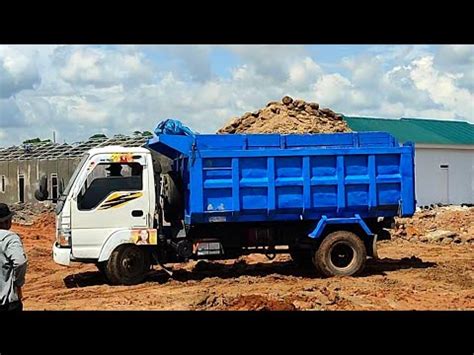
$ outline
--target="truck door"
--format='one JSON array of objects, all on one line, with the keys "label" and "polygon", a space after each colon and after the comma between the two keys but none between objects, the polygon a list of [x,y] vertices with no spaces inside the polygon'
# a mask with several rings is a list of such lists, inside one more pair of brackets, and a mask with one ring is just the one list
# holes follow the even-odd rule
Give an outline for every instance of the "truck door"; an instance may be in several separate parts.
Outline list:
[{"label": "truck door", "polygon": [[144,172],[146,168],[145,157],[127,155],[128,158],[124,159],[108,154],[102,154],[93,158],[88,169],[87,176],[82,183],[79,191],[76,191],[74,200],[71,207],[71,221],[72,253],[75,258],[97,258],[106,239],[117,230],[130,229],[136,227],[148,227],[148,212],[149,208],[148,193],[148,177]]}]

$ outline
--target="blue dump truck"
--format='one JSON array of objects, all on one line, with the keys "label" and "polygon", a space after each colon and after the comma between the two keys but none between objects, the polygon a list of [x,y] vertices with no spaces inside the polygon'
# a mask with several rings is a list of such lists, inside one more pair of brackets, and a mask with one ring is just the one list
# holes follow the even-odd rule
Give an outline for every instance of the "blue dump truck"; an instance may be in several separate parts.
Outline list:
[{"label": "blue dump truck", "polygon": [[148,142],[148,148],[171,159],[173,163],[172,172],[163,175],[162,196],[164,217],[176,230],[169,235],[161,235],[164,240],[182,239],[183,249],[190,249],[185,257],[231,258],[250,253],[263,253],[271,258],[277,253],[289,253],[295,262],[302,266],[314,267],[324,276],[357,274],[363,269],[367,256],[377,258],[376,243],[378,237],[387,237],[384,228],[391,227],[395,216],[412,216],[415,210],[414,177],[414,145],[410,143],[400,145],[394,137],[384,132],[339,133],[335,134],[298,134],[196,135],[175,122],[167,121],[158,126],[155,137]]},{"label": "blue dump truck", "polygon": [[[194,259],[229,259],[252,253],[262,253],[271,259],[278,253],[289,253],[297,265],[317,270],[323,276],[354,275],[363,270],[367,257],[377,258],[376,241],[387,237],[386,229],[393,224],[395,216],[412,216],[415,210],[414,175],[414,145],[410,143],[400,145],[394,137],[384,132],[287,135],[272,134],[222,135],[195,134],[177,121],[167,120],[159,124],[152,139],[143,147],[106,147],[91,149],[82,159],[57,204],[57,234],[53,249],[54,261],[67,266],[71,261],[95,263],[112,284],[134,284],[142,281],[152,264],[158,264],[168,271],[166,264]],[[47,179],[43,179],[36,196],[40,200],[48,199]]]}]

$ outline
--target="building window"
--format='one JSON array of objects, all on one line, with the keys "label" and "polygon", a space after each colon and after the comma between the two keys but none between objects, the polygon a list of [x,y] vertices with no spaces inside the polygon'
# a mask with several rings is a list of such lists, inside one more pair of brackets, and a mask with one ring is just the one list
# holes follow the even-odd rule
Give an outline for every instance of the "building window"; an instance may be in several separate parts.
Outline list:
[{"label": "building window", "polygon": [[24,176],[23,174],[19,174],[18,177],[18,181],[19,197],[19,201],[20,203],[24,203],[25,201],[25,187]]},{"label": "building window", "polygon": [[1,177],[0,188],[0,192],[5,193],[6,183],[5,179],[5,175],[2,175]]},{"label": "building window", "polygon": [[58,195],[58,178],[56,173],[52,173],[51,176],[51,186],[52,198],[53,200],[57,200],[59,196]]}]

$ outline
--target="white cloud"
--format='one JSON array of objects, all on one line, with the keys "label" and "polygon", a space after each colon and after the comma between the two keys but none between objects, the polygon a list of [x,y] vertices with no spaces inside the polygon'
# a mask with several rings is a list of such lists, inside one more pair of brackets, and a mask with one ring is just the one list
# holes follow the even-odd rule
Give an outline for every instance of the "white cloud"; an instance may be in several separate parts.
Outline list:
[{"label": "white cloud", "polygon": [[303,88],[310,84],[315,82],[322,73],[322,69],[311,57],[306,57],[302,60],[297,62],[290,66],[289,71],[289,80],[290,84],[297,88]]},{"label": "white cloud", "polygon": [[148,82],[153,79],[153,72],[149,64],[140,52],[135,53],[115,51],[108,49],[84,47],[62,47],[58,51],[57,63],[60,65],[59,73],[62,79],[73,85],[90,85],[100,88],[107,87],[120,84],[133,86],[143,82]]},{"label": "white cloud", "polygon": [[188,46],[184,46],[164,46],[163,50],[183,64],[185,69],[190,76],[190,79],[199,82],[206,82],[212,78],[210,58],[211,47],[206,45]]},{"label": "white cloud", "polygon": [[474,95],[466,89],[460,88],[456,85],[456,80],[460,78],[459,76],[446,72],[443,73],[433,67],[433,56],[427,56],[413,61],[413,66],[410,73],[411,78],[418,89],[427,92],[434,103],[441,105],[446,109],[453,111],[459,116],[472,119],[474,111]]},{"label": "white cloud", "polygon": [[377,115],[378,117],[397,118],[401,117],[405,115],[405,108],[403,104],[399,102],[395,103],[386,102],[382,102],[380,105],[380,113]]},{"label": "white cloud", "polygon": [[441,65],[451,66],[456,65],[474,65],[474,45],[442,45],[444,46],[439,46],[436,58],[437,62]]},{"label": "white cloud", "polygon": [[0,46],[0,70],[7,70],[3,64],[6,57],[23,58],[17,62],[6,61],[10,77],[26,78],[14,85],[11,78],[7,87],[15,94],[0,100],[0,128],[7,133],[2,140],[2,145],[12,144],[34,136],[50,137],[53,129],[60,140],[77,141],[99,132],[109,135],[117,133],[130,133],[136,130],[151,130],[164,118],[176,118],[203,134],[213,132],[231,118],[261,108],[269,101],[278,100],[285,95],[312,101],[346,114],[396,118],[402,116],[472,120],[472,91],[465,83],[471,56],[465,48],[458,49],[394,47],[342,60],[333,72],[315,60],[303,46],[225,46],[220,49],[229,51],[228,55],[239,59],[226,71],[231,75],[220,76],[212,72],[211,46],[159,46],[155,49],[141,46],[111,47],[63,46],[22,46],[13,48]]},{"label": "white cloud", "polygon": [[383,76],[382,61],[380,56],[374,56],[362,55],[362,56],[354,58],[355,57],[343,59],[343,65],[350,70],[351,76],[351,80],[354,85],[358,87],[365,88],[374,89],[378,87],[380,83],[379,79]]},{"label": "white cloud", "polygon": [[404,65],[409,63],[415,59],[419,58],[419,57],[428,55],[432,53],[432,46],[424,45],[375,45],[370,47],[368,51],[368,56],[373,56],[377,58],[382,63],[395,63],[398,65]]},{"label": "white cloud", "polygon": [[474,45],[444,45],[439,47],[437,53],[434,59],[434,65],[440,69],[440,70],[458,74],[457,83],[459,87],[468,89],[471,93],[474,89]]},{"label": "white cloud", "polygon": [[256,74],[263,76],[275,82],[282,82],[288,80],[289,76],[289,67],[296,62],[307,56],[307,52],[304,46],[298,45],[240,45],[236,46],[228,46],[226,47],[239,56],[243,63],[254,68]]},{"label": "white cloud", "polygon": [[26,56],[14,47],[8,46],[0,46],[0,98],[8,98],[23,90],[32,89],[39,84],[41,80],[35,64],[33,58]]},{"label": "white cloud", "polygon": [[396,66],[384,73],[381,79],[381,84],[379,88],[385,97],[386,103],[402,105],[404,107],[410,107],[417,108],[421,110],[426,108],[433,107],[433,103],[430,98],[428,93],[423,91],[418,90],[411,77],[411,65],[407,65],[403,66]]},{"label": "white cloud", "polygon": [[448,120],[453,120],[457,119],[456,114],[452,111],[440,109],[425,109],[423,110],[411,108],[405,108],[403,115],[404,117],[427,118],[432,118]]},{"label": "white cloud", "polygon": [[331,74],[324,75],[315,83],[314,87],[316,96],[320,102],[324,105],[331,106],[344,101],[347,100],[347,92],[351,90],[352,86],[351,82],[348,79],[337,73]]},{"label": "white cloud", "polygon": [[25,118],[23,114],[19,109],[17,103],[13,97],[7,98],[9,99],[4,99],[0,98],[0,127],[17,127],[25,125]]}]

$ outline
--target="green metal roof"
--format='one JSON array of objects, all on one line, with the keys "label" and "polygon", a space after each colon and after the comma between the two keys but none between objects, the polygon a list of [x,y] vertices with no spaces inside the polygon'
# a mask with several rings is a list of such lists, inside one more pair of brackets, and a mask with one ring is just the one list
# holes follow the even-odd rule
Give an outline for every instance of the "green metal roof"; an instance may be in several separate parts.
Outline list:
[{"label": "green metal roof", "polygon": [[450,121],[429,119],[413,118],[388,119],[380,118],[356,117],[352,116],[343,116],[350,128],[354,131],[385,131],[390,133],[394,136],[401,142],[411,141],[416,143],[433,144],[460,145],[474,145],[474,124],[462,121]]}]

